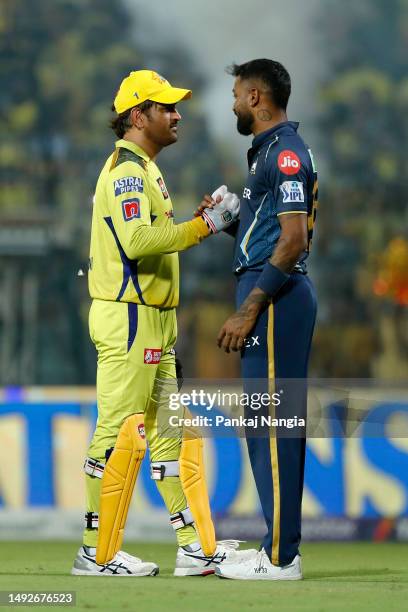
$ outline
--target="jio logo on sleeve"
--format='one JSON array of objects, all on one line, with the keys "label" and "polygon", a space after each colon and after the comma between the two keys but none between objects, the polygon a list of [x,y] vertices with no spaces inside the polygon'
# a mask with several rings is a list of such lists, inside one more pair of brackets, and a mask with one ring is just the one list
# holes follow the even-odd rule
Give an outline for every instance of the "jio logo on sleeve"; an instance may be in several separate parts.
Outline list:
[{"label": "jio logo on sleeve", "polygon": [[284,150],[279,154],[278,159],[278,166],[281,172],[287,175],[292,175],[298,173],[301,167],[301,163],[299,158],[297,154],[293,151],[289,150]]}]

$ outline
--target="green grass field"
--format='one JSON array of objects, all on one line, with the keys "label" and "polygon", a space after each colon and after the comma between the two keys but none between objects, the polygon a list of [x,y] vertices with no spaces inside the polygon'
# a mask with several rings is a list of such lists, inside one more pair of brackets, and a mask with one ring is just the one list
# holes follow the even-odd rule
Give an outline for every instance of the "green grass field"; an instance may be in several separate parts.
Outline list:
[{"label": "green grass field", "polygon": [[[383,543],[324,543],[304,544],[302,548],[305,580],[301,582],[248,582],[221,580],[215,577],[173,578],[172,573],[176,546],[168,544],[134,544],[124,547],[126,551],[156,562],[160,565],[160,576],[147,578],[109,578],[73,577],[68,574],[77,549],[77,544],[62,542],[2,542],[0,546],[1,551],[0,574],[0,590],[75,591],[77,600],[75,611],[104,610],[125,610],[141,612],[164,611],[168,612],[185,611],[199,612],[260,610],[289,611],[371,611],[408,610],[408,545]],[[58,609],[54,606],[36,606],[37,609]],[[15,610],[17,606],[0,608],[0,610]],[[24,609],[35,609],[31,605]]]}]

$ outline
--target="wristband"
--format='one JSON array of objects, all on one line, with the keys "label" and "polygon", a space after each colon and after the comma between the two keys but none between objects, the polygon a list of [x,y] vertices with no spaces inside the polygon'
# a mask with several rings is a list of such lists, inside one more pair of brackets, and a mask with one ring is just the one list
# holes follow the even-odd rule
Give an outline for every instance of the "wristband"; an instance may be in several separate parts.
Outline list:
[{"label": "wristband", "polygon": [[288,280],[290,277],[290,275],[282,271],[278,268],[272,264],[268,262],[264,267],[258,279],[256,286],[266,293],[269,297],[273,297],[279,290]]},{"label": "wristband", "polygon": [[217,230],[214,224],[209,216],[203,211],[202,215],[201,216],[202,218],[205,222],[207,226],[211,233],[217,233]]}]

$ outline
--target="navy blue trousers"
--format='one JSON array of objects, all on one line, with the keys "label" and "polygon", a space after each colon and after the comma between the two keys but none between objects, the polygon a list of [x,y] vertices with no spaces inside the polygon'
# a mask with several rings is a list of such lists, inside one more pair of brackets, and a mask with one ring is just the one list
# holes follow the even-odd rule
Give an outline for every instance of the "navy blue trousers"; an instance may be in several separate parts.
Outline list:
[{"label": "navy blue trousers", "polygon": [[[272,408],[274,418],[306,418],[307,390],[307,371],[312,338],[316,315],[316,300],[313,286],[307,275],[294,273],[275,297],[273,303],[261,313],[254,328],[251,332],[241,356],[241,365],[244,389],[247,393],[279,391],[279,405]],[[247,429],[246,434],[249,457],[267,528],[267,532],[261,545],[275,565],[289,564],[298,553],[301,536],[301,509],[304,475],[305,453],[305,429],[278,427],[266,427]],[[256,284],[259,272],[249,271],[238,277],[237,302],[238,308]],[[261,414],[271,416],[271,408],[262,408],[255,413],[260,418]],[[254,410],[248,409],[247,416],[254,416]]]}]

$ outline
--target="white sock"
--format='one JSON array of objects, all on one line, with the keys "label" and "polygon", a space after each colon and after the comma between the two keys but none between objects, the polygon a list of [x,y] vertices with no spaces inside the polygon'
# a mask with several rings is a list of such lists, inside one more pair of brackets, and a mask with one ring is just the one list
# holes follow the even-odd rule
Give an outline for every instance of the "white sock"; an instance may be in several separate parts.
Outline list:
[{"label": "white sock", "polygon": [[200,551],[201,550],[201,546],[199,542],[195,542],[191,544],[186,546],[181,547],[187,552],[191,552],[195,553]]}]

